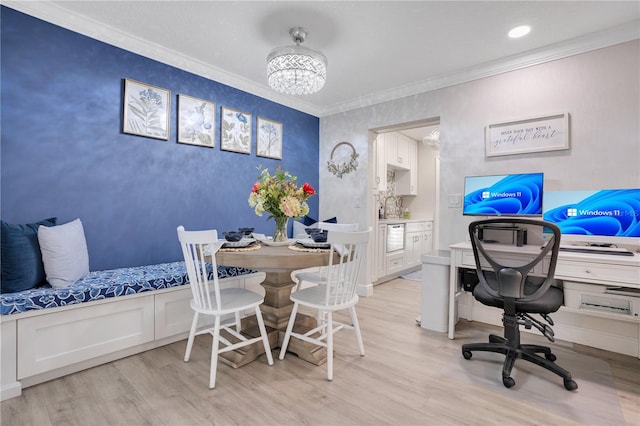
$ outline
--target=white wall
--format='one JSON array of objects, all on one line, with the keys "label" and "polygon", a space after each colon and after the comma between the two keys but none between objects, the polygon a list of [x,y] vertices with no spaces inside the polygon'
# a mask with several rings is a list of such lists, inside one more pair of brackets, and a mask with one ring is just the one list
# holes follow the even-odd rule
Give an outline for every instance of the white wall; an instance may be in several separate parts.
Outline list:
[{"label": "white wall", "polygon": [[[401,99],[320,118],[320,217],[324,218],[336,215],[340,221],[357,222],[364,226],[370,219],[365,203],[369,201],[367,179],[370,173],[367,169],[369,153],[368,129],[440,116],[440,220],[437,224],[441,249],[466,238],[466,226],[470,220],[462,216],[460,208],[447,208],[447,194],[462,194],[464,175],[543,171],[547,190],[640,187],[640,41],[630,42],[515,71]],[[485,124],[558,112],[570,113],[570,150],[486,158],[484,152],[484,128]],[[360,155],[360,169],[339,179],[327,172],[326,163],[334,145],[343,140],[352,142]],[[353,208],[355,198],[360,198],[362,209]]]}]

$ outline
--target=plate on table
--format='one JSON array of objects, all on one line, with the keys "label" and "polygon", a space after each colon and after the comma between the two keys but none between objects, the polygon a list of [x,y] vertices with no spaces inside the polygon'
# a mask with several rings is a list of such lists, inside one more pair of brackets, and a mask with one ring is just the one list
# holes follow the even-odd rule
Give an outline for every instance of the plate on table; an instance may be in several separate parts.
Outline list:
[{"label": "plate on table", "polygon": [[241,240],[233,242],[224,240],[226,241],[225,242],[222,247],[225,248],[243,248],[255,243],[256,241],[255,239],[251,238],[242,238]]},{"label": "plate on table", "polygon": [[330,248],[330,243],[326,242],[316,242],[312,240],[314,239],[308,238],[304,239],[300,239],[296,240],[296,243],[306,248],[318,248],[325,249]]}]

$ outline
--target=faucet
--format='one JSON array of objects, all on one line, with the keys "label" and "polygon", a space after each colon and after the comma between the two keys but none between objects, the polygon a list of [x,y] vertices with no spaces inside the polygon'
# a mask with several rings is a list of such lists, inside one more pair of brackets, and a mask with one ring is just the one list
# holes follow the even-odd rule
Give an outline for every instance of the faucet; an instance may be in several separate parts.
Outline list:
[{"label": "faucet", "polygon": [[390,218],[389,217],[387,213],[387,201],[390,199],[394,200],[396,207],[397,210],[398,206],[398,201],[396,197],[394,196],[388,196],[384,198],[383,205],[383,210],[384,218],[386,219]]}]

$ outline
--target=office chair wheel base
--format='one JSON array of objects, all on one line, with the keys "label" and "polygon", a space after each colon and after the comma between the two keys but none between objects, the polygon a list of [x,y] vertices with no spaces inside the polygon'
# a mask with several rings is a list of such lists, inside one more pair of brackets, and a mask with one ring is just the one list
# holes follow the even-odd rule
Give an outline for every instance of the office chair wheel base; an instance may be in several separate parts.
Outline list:
[{"label": "office chair wheel base", "polygon": [[564,386],[567,390],[572,391],[577,389],[578,387],[577,383],[571,379],[564,379],[563,382],[564,382]]},{"label": "office chair wheel base", "polygon": [[514,386],[515,384],[515,380],[512,378],[508,376],[504,376],[503,379],[503,384],[506,388],[510,388]]},{"label": "office chair wheel base", "polygon": [[557,359],[557,357],[552,353],[548,353],[550,354],[545,354],[545,358],[549,361],[551,362],[555,362]]},{"label": "office chair wheel base", "polygon": [[470,351],[462,351],[462,353],[463,357],[467,360],[471,359],[472,355],[472,352]]}]

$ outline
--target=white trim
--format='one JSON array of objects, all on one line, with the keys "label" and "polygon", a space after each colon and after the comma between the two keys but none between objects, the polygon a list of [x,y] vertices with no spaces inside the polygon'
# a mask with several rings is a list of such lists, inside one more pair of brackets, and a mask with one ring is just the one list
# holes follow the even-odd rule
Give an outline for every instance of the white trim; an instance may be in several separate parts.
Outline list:
[{"label": "white trim", "polygon": [[454,73],[438,76],[419,82],[369,94],[356,99],[324,107],[306,102],[297,97],[280,94],[267,87],[198,60],[119,30],[79,14],[73,13],[51,2],[38,2],[10,0],[4,0],[3,4],[8,7],[65,28],[118,47],[230,86],[312,115],[322,117],[439,89],[552,61],[640,38],[638,30],[640,20],[635,20],[623,25],[572,39],[520,54],[471,67]]}]

